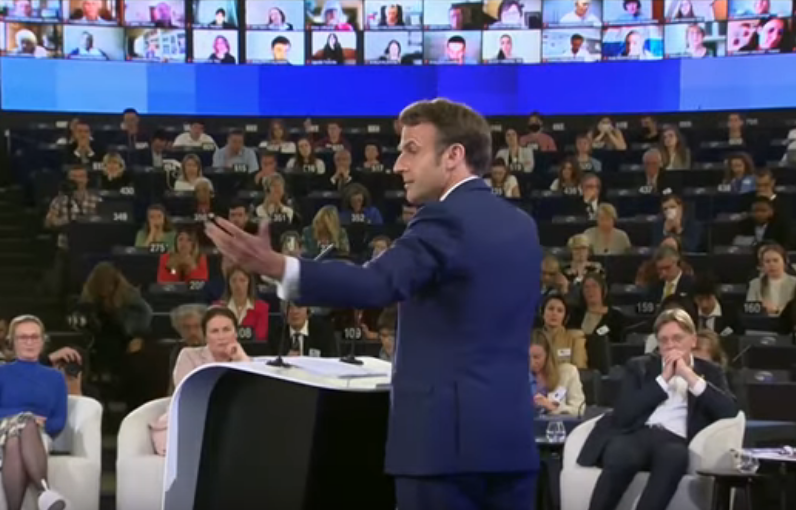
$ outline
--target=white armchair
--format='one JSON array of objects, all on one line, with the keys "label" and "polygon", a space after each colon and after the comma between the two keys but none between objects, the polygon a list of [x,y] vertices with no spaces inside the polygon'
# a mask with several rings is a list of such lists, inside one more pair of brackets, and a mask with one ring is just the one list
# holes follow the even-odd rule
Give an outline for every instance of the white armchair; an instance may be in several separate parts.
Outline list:
[{"label": "white armchair", "polygon": [[[53,454],[48,457],[48,477],[51,488],[64,496],[72,509],[99,510],[101,466],[101,426],[103,409],[100,403],[93,399],[81,396],[68,396],[67,422],[63,431],[53,439],[51,450]],[[23,510],[38,510],[37,494],[28,489],[23,505]],[[4,492],[0,483],[0,510],[7,510]]]},{"label": "white armchair", "polygon": [[122,422],[118,435],[116,476],[117,480],[116,503],[116,510],[157,510],[162,508],[163,489],[165,466],[165,458],[156,454],[152,442],[149,424],[155,421],[169,409],[171,398],[161,398],[144,404],[130,413]]},{"label": "white armchair", "polygon": [[[709,508],[712,488],[712,479],[699,476],[696,472],[703,469],[728,469],[732,464],[730,450],[742,448],[745,426],[745,415],[740,411],[736,417],[717,421],[699,432],[689,444],[690,461],[687,473],[680,482],[677,492],[668,506],[668,510],[698,510]],[[582,448],[600,416],[577,426],[568,437],[564,446],[563,465],[560,482],[561,486],[561,510],[588,510],[591,495],[601,471],[599,467],[583,467],[576,462]],[[634,510],[648,479],[648,473],[639,473],[628,488],[616,510]]]}]

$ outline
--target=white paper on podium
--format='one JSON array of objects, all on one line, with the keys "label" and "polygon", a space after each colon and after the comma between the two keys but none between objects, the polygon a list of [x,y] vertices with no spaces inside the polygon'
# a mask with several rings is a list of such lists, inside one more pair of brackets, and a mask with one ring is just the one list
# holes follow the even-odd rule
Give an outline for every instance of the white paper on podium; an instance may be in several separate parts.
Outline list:
[{"label": "white paper on podium", "polygon": [[338,359],[310,357],[292,357],[287,359],[288,363],[315,375],[344,379],[348,378],[377,377],[389,376],[391,372],[391,367],[389,363],[385,363],[383,367],[367,367],[364,365],[355,365],[342,362]]}]

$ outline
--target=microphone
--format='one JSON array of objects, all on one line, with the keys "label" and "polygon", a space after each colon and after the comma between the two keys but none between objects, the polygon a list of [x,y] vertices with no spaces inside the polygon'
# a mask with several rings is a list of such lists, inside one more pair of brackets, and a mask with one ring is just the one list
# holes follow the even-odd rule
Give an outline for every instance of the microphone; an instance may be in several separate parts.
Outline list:
[{"label": "microphone", "polygon": [[[352,337],[350,341],[350,348],[348,354],[340,358],[341,362],[350,364],[355,365],[361,365],[364,363],[357,358],[355,353],[356,339]],[[360,330],[361,333],[361,327]]]},{"label": "microphone", "polygon": [[729,363],[730,366],[735,365],[735,363],[742,359],[743,356],[750,350],[758,345],[760,345],[753,342],[749,342],[744,348],[739,351],[737,355],[732,358]]},{"label": "microphone", "polygon": [[[288,334],[288,320],[287,313],[289,306],[289,302],[285,301],[280,304],[280,312],[283,322],[278,348],[277,357],[266,364],[269,366],[283,368],[289,368],[293,366],[284,361],[283,357],[284,347]],[[313,259],[315,261],[321,261],[335,249],[334,244],[327,246]]]}]

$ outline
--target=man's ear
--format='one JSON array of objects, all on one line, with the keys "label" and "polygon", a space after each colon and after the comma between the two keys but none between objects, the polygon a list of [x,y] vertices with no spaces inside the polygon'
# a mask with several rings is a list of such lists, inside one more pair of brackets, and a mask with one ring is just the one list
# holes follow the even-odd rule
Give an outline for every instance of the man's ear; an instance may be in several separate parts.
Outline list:
[{"label": "man's ear", "polygon": [[465,148],[460,144],[453,144],[446,149],[445,153],[443,153],[443,157],[445,161],[445,165],[447,170],[451,170],[457,166],[465,162]]}]

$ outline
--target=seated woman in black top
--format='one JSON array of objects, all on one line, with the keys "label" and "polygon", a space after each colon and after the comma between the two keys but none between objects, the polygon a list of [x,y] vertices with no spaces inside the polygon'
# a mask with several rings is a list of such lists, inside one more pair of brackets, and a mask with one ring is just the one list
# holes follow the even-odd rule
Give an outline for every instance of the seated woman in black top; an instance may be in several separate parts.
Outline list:
[{"label": "seated woman in black top", "polygon": [[103,165],[102,173],[99,178],[99,188],[103,190],[114,191],[119,191],[123,188],[132,188],[132,178],[126,170],[126,165],[124,160],[116,151],[105,155],[102,161]]},{"label": "seated woman in black top", "polygon": [[587,335],[594,334],[607,337],[611,342],[621,342],[625,323],[625,316],[620,312],[607,304],[608,290],[605,280],[600,273],[587,273],[583,278],[581,289],[579,306],[575,309],[569,323],[570,327],[580,329]]}]

